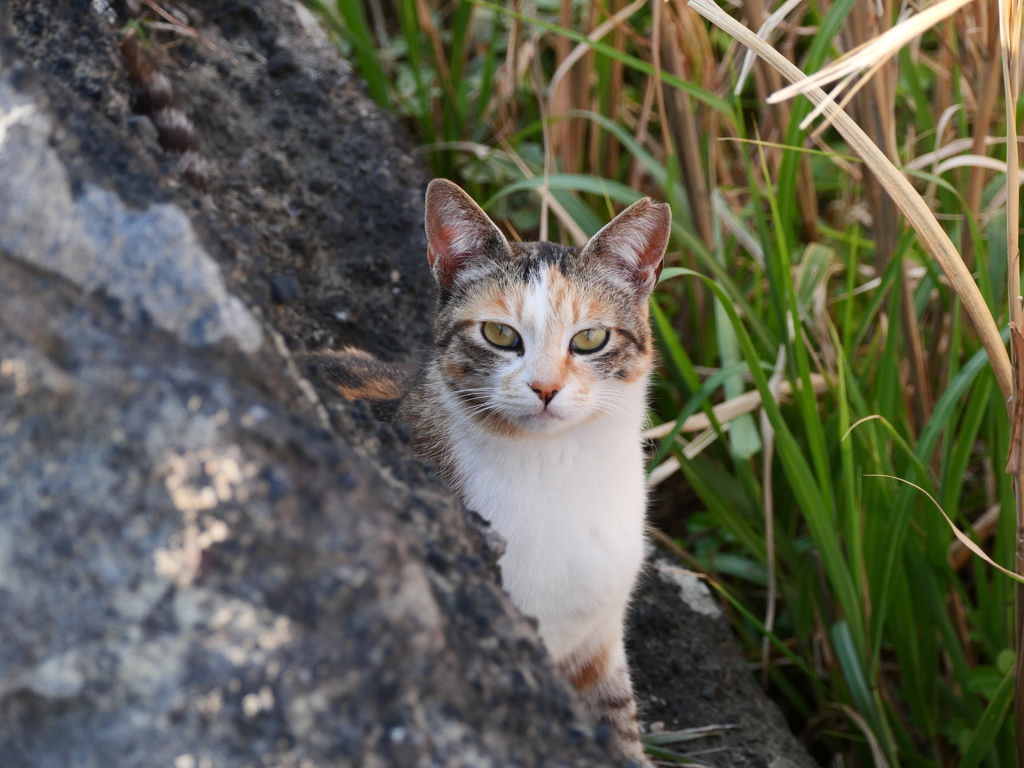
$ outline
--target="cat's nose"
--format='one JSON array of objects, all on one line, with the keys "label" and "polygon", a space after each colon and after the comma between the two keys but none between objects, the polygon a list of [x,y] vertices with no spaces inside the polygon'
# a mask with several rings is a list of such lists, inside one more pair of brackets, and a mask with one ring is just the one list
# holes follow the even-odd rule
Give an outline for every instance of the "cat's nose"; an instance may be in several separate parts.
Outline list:
[{"label": "cat's nose", "polygon": [[560,390],[561,384],[541,383],[534,382],[530,384],[530,387],[546,407]]}]

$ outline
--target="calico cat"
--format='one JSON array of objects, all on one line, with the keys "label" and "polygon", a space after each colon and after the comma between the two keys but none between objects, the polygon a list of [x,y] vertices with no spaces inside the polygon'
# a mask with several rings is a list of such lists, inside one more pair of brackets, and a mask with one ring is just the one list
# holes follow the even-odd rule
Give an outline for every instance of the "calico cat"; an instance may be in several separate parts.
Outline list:
[{"label": "calico cat", "polygon": [[[470,197],[453,183],[437,179],[428,186],[425,217],[429,263],[438,286],[435,352],[421,377],[401,403],[396,420],[411,425],[413,450],[429,461],[469,508],[479,512],[506,540],[507,548],[499,563],[505,588],[518,609],[539,621],[539,632],[558,667],[576,686],[590,712],[607,723],[626,756],[649,767],[638,738],[637,712],[623,641],[625,611],[643,560],[646,495],[641,430],[645,419],[648,383],[654,355],[648,317],[648,298],[657,281],[670,233],[670,207],[645,199],[631,205],[580,249],[549,243],[510,243]],[[365,370],[365,358],[352,360]]]}]

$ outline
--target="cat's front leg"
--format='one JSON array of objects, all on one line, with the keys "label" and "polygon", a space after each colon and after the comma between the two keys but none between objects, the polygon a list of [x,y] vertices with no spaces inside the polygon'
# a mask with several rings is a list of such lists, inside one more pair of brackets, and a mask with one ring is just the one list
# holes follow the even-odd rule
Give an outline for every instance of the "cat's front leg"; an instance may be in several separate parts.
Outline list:
[{"label": "cat's front leg", "polygon": [[654,768],[653,764],[644,753],[639,737],[639,726],[636,703],[626,657],[623,634],[621,629],[595,652],[581,656],[572,656],[559,662],[559,669],[574,683],[590,713],[610,728],[617,743],[624,754],[645,768]]}]

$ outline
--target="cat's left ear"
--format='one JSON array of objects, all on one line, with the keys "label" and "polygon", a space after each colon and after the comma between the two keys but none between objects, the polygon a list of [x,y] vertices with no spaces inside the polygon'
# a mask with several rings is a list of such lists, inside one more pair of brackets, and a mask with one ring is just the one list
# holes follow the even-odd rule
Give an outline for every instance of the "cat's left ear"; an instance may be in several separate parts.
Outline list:
[{"label": "cat's left ear", "polygon": [[669,205],[644,198],[629,206],[590,239],[584,247],[583,255],[615,269],[636,292],[639,299],[646,299],[652,291],[662,270],[664,254],[671,234],[671,213]]}]

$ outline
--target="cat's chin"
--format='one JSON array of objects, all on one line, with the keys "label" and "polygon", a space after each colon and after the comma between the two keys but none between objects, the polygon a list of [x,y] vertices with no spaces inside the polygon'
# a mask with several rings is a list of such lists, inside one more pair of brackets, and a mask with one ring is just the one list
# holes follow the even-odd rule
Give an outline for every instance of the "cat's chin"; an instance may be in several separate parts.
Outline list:
[{"label": "cat's chin", "polygon": [[533,433],[550,434],[559,432],[572,424],[573,420],[564,417],[549,410],[544,410],[521,419],[520,424],[525,430]]},{"label": "cat's chin", "polygon": [[523,431],[534,434],[551,435],[561,432],[587,420],[586,416],[576,412],[568,413],[545,409],[525,416],[521,416],[516,420],[518,425]]}]

